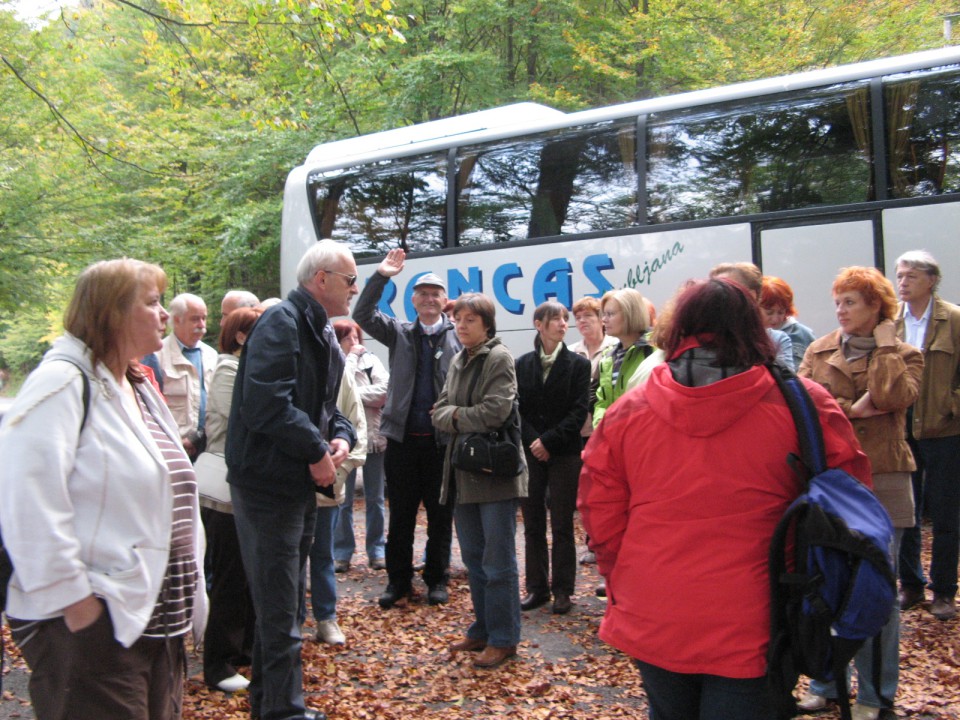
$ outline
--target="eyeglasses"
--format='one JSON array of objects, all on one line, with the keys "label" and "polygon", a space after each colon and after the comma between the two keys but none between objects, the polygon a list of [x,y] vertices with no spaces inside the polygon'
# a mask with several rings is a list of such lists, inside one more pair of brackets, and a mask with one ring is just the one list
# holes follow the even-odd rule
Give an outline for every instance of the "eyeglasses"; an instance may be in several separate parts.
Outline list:
[{"label": "eyeglasses", "polygon": [[325,272],[332,274],[338,275],[345,278],[347,282],[347,286],[351,287],[356,284],[358,277],[355,275],[347,274],[336,271],[328,270],[322,270]]}]

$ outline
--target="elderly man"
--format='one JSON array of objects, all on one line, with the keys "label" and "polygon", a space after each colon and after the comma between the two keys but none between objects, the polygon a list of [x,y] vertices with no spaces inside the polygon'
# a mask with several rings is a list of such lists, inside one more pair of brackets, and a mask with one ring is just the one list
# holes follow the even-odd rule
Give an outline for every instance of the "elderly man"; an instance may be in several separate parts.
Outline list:
[{"label": "elderly man", "polygon": [[251,714],[254,718],[294,720],[325,718],[325,713],[304,707],[299,614],[301,579],[313,539],[317,511],[315,491],[331,496],[336,471],[357,441],[352,425],[335,407],[345,362],[328,317],[348,314],[350,300],[356,293],[357,268],[348,248],[331,240],[324,240],[311,247],[301,260],[297,271],[298,287],[290,292],[286,300],[264,312],[244,344],[237,373],[227,435],[226,454],[237,531],[256,616],[250,696]]},{"label": "elderly man", "polygon": [[960,308],[939,298],[936,293],[941,277],[938,262],[927,251],[909,251],[898,258],[896,268],[897,286],[901,301],[897,327],[899,338],[922,350],[925,361],[919,397],[907,417],[907,435],[917,466],[913,479],[917,525],[906,530],[901,546],[899,564],[901,609],[908,609],[923,601],[926,581],[921,560],[921,519],[925,514],[932,522],[932,553],[929,584],[934,594],[930,611],[937,619],[948,620],[957,616],[955,597],[958,587],[958,557],[960,553]]},{"label": "elderly man", "polygon": [[404,265],[405,253],[401,248],[390,251],[367,283],[354,311],[354,319],[364,331],[389,348],[390,372],[387,399],[382,413],[380,433],[388,439],[384,459],[388,501],[390,510],[386,552],[388,583],[378,602],[385,610],[410,593],[413,573],[413,546],[417,515],[421,502],[427,510],[427,544],[423,578],[428,587],[428,603],[446,604],[452,534],[452,508],[440,502],[444,447],[442,438],[434,430],[429,414],[444,383],[451,360],[461,348],[452,323],[442,312],[447,300],[445,284],[437,275],[430,273],[421,276],[415,281],[412,301],[417,314],[415,322],[402,322],[379,311],[377,307],[387,282],[400,273]]},{"label": "elderly man", "polygon": [[221,302],[221,321],[229,316],[230,313],[237,309],[244,307],[254,308],[259,307],[260,302],[257,296],[253,293],[246,290],[234,289],[226,292]]},{"label": "elderly man", "polygon": [[204,424],[207,392],[218,357],[217,350],[201,341],[206,332],[207,309],[203,299],[193,294],[184,293],[176,296],[169,304],[173,332],[164,339],[162,349],[156,354],[163,379],[162,386],[169,407],[177,423],[184,447],[191,460],[195,460],[205,447]]}]

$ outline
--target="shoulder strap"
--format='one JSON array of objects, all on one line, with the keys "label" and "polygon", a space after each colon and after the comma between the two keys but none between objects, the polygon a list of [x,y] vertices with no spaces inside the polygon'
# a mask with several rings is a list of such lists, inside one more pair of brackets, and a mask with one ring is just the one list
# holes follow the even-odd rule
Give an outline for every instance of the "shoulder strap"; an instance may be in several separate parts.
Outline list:
[{"label": "shoulder strap", "polygon": [[482,353],[477,359],[475,363],[475,370],[471,378],[467,393],[466,401],[472,405],[472,396],[482,370],[483,365],[489,353]]},{"label": "shoulder strap", "polygon": [[83,409],[83,414],[79,432],[82,432],[85,426],[90,405],[91,393],[90,380],[84,368],[78,363],[68,358],[62,357],[57,359],[70,364],[77,368],[82,379],[83,387],[82,391]]},{"label": "shoulder strap", "polygon": [[819,474],[827,469],[824,441],[818,413],[812,399],[800,380],[792,371],[777,364],[772,364],[768,367],[783,395],[796,425],[801,452],[801,460],[811,476]]}]

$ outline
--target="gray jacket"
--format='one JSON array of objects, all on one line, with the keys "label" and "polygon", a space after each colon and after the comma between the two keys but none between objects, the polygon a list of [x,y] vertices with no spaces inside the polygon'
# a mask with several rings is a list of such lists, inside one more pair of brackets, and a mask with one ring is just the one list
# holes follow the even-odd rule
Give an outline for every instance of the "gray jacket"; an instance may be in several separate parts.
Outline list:
[{"label": "gray jacket", "polygon": [[[402,322],[383,313],[377,307],[389,278],[375,271],[358,298],[352,317],[365,332],[388,348],[390,381],[386,401],[381,418],[380,433],[387,438],[400,442],[404,441],[407,421],[412,401],[422,332],[419,321]],[[462,347],[449,320],[445,317],[441,333],[439,362],[434,363],[434,390],[438,397],[443,386],[452,360]]]},{"label": "gray jacket", "polygon": [[[488,341],[473,358],[469,358],[466,350],[459,353],[452,364],[443,390],[437,401],[432,418],[435,428],[448,433],[491,431],[501,427],[509,417],[517,396],[517,381],[514,361],[509,351],[496,336]],[[485,476],[453,469],[450,459],[452,442],[446,451],[440,502],[447,503],[450,493],[449,482],[452,475],[456,481],[456,503],[494,502],[528,496],[528,476],[526,465],[521,473],[511,480],[495,480]],[[472,396],[483,400],[471,405],[467,396],[475,365],[479,357],[487,354]],[[454,427],[453,414],[458,410],[458,420]]]}]

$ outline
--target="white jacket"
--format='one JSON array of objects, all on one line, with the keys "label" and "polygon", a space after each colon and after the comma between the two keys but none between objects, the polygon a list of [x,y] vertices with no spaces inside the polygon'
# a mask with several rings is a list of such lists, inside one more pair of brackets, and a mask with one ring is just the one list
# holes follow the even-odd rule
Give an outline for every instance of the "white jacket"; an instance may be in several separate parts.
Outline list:
[{"label": "white jacket", "polygon": [[[170,477],[163,456],[141,421],[130,418],[121,399],[122,389],[102,363],[93,370],[84,344],[67,334],[57,340],[38,368],[29,376],[0,426],[0,529],[16,570],[9,584],[8,615],[25,620],[61,617],[63,608],[93,593],[105,599],[118,641],[128,648],[140,637],[154,610],[169,559],[173,501]],[[192,628],[196,637],[202,637],[206,619],[205,581],[203,575],[204,538],[196,496],[193,500],[194,555],[199,573]],[[180,437],[172,417],[149,381],[137,387],[164,431],[175,441]],[[91,381],[89,410],[83,430],[82,378],[75,366],[57,359],[66,357],[84,367]]]},{"label": "white jacket", "polygon": [[[193,364],[184,357],[181,347],[175,335],[171,332],[163,341],[163,347],[157,354],[163,377],[163,390],[166,402],[177,426],[181,437],[185,437],[199,427],[199,418],[201,391],[199,374]],[[205,388],[209,392],[215,367],[218,361],[218,352],[206,343],[200,342],[201,355]]]},{"label": "white jacket", "polygon": [[357,438],[357,442],[345,460],[336,471],[336,478],[334,484],[334,498],[330,498],[317,492],[317,507],[329,507],[341,505],[345,498],[345,484],[348,474],[365,463],[367,452],[367,429],[363,405],[355,384],[350,372],[345,369],[341,383],[337,401],[337,407],[344,416],[353,424]]}]

